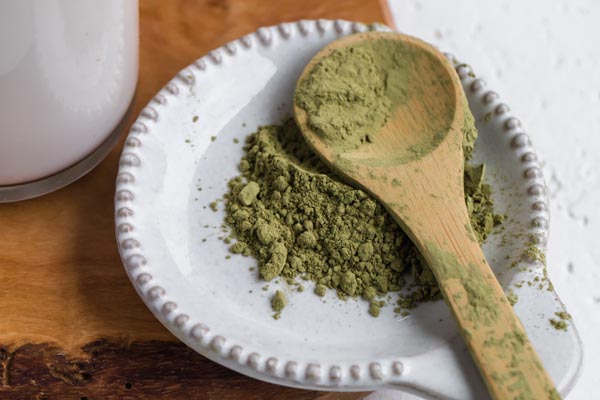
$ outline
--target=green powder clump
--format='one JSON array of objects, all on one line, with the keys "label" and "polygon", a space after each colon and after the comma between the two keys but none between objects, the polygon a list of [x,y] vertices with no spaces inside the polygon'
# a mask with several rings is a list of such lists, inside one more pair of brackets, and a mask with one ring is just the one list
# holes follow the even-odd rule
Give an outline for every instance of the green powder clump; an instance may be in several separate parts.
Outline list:
[{"label": "green powder clump", "polygon": [[315,287],[314,293],[320,297],[322,297],[326,294],[327,288],[325,285],[321,284],[317,284]]},{"label": "green powder clump", "polygon": [[271,306],[272,308],[275,313],[272,318],[279,319],[280,317],[282,309],[283,310],[287,303],[287,299],[285,295],[282,291],[278,290],[277,290],[271,300]]},{"label": "green powder clump", "polygon": [[286,304],[287,304],[287,300],[285,295],[282,291],[278,290],[277,290],[271,301],[272,309],[275,311],[282,311]]},{"label": "green powder clump", "polygon": [[572,318],[572,317],[569,313],[564,311],[559,311],[561,312],[555,312],[555,315],[562,319],[563,320],[571,320]]},{"label": "green powder clump", "polygon": [[492,230],[496,226],[502,223],[505,217],[493,212],[493,204],[491,188],[489,184],[484,183],[485,173],[485,164],[474,165],[466,163],[464,169],[464,190],[466,194],[466,203],[472,227],[478,226],[483,228],[474,232],[478,242],[482,242]]},{"label": "green powder clump", "polygon": [[513,289],[509,289],[509,290],[506,294],[507,299],[511,305],[512,306],[514,306],[518,301],[518,297],[514,291]]},{"label": "green powder clump", "polygon": [[[362,297],[370,302],[369,312],[377,316],[380,306],[375,297],[407,287],[406,274],[411,274],[414,280],[399,306],[409,308],[421,301],[441,298],[434,277],[414,245],[388,213],[371,195],[346,184],[325,166],[304,141],[294,121],[290,119],[280,126],[267,126],[248,136],[244,148],[246,153],[240,163],[241,175],[228,182],[229,191],[225,196],[226,224],[230,227],[237,242],[231,245],[230,252],[237,254],[252,255],[258,262],[259,276],[266,281],[281,277],[289,281],[299,278],[316,282],[315,294],[322,296],[329,290],[334,290],[341,299]],[[479,240],[485,238],[493,227],[485,215],[490,214],[495,225],[499,219],[494,213],[489,187],[483,182],[483,171],[478,185],[465,185],[467,202],[472,204],[470,211],[473,230]],[[464,149],[467,156],[471,154],[476,133],[471,116],[464,131]]]},{"label": "green powder clump", "polygon": [[558,330],[562,330],[566,331],[568,327],[568,322],[566,322],[572,320],[572,316],[568,313],[564,311],[559,311],[561,312],[555,312],[555,315],[560,319],[549,319],[550,323],[554,328]]},{"label": "green powder clump", "polygon": [[370,314],[374,317],[378,317],[380,313],[380,309],[384,306],[385,302],[383,301],[372,300],[369,304],[369,314]]},{"label": "green powder clump", "polygon": [[239,193],[238,196],[239,200],[242,204],[246,206],[250,206],[255,199],[260,190],[260,186],[255,182],[250,181]]},{"label": "green powder clump", "polygon": [[568,327],[568,325],[566,322],[562,320],[550,319],[550,324],[557,330],[561,330],[566,331]]}]

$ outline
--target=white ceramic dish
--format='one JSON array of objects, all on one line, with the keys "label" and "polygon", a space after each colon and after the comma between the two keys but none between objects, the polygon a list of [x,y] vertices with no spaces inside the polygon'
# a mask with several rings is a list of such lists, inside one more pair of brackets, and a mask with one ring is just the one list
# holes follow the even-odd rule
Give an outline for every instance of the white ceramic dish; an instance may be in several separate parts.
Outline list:
[{"label": "white ceramic dish", "polygon": [[[279,384],[311,389],[354,391],[391,387],[434,399],[486,399],[488,395],[444,302],[422,304],[407,317],[399,317],[387,306],[377,320],[368,315],[365,302],[359,301],[342,302],[329,292],[324,303],[308,289],[304,293],[289,293],[289,304],[278,321],[273,319],[268,300],[276,287],[291,292],[285,283],[271,284],[268,291],[260,290],[264,285],[249,268],[255,261],[238,256],[226,261],[227,246],[217,239],[224,212],[212,212],[207,204],[225,194],[227,179],[237,175],[237,164],[242,154],[242,144],[233,143],[261,125],[277,123],[290,112],[294,83],[308,60],[324,45],[338,37],[367,29],[363,24],[324,20],[293,23],[265,28],[221,47],[184,69],[158,93],[133,125],[121,158],[116,191],[116,226],[118,245],[126,270],[139,294],[159,320],[182,341],[206,357],[249,376]],[[541,358],[563,396],[574,385],[581,363],[581,345],[574,325],[565,332],[553,329],[547,320],[563,307],[555,293],[526,285],[516,289],[514,285],[541,275],[544,267],[532,261],[509,270],[506,255],[518,258],[532,236],[543,252],[548,232],[548,210],[543,179],[535,153],[519,122],[466,64],[457,67],[480,131],[475,159],[487,161],[488,179],[494,189],[497,210],[508,214],[503,231],[490,236],[483,250],[505,288],[513,287],[520,299],[515,308]]]}]

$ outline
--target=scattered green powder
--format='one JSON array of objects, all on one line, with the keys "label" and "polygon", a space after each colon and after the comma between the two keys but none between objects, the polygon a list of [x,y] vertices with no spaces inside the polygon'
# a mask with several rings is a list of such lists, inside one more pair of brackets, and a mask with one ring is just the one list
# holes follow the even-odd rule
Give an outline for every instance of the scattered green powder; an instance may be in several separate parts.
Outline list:
[{"label": "scattered green powder", "polygon": [[568,323],[562,320],[550,319],[550,324],[557,330],[561,330],[566,331],[568,327]]},{"label": "scattered green powder", "polygon": [[[288,120],[281,126],[267,126],[248,136],[244,148],[246,153],[239,165],[241,174],[228,183],[229,191],[225,196],[226,221],[238,241],[229,248],[232,253],[250,255],[257,259],[260,277],[267,282],[279,276],[289,281],[299,277],[316,283],[315,294],[323,296],[328,289],[334,289],[340,298],[362,297],[370,302],[369,312],[376,316],[378,307],[373,301],[378,296],[404,288],[411,289],[401,297],[399,308],[411,308],[422,301],[442,298],[435,279],[414,245],[383,207],[368,194],[345,184],[321,162],[304,141],[293,120]],[[494,213],[489,185],[484,183],[484,169],[466,164],[465,181],[466,198],[475,236],[479,241],[483,240],[502,219]],[[464,152],[468,158],[472,152],[476,133],[473,119],[469,117],[464,130]],[[405,277],[410,272],[415,283],[408,285]]]},{"label": "scattered green powder", "polygon": [[530,243],[526,248],[524,252],[523,256],[530,261],[534,262],[538,262],[544,265],[546,264],[546,256],[544,252],[537,246],[533,243]]},{"label": "scattered green powder", "polygon": [[192,120],[194,123],[198,121],[199,117],[196,115],[194,115]]},{"label": "scattered green powder", "polygon": [[217,137],[215,136],[211,136],[210,139],[212,141],[216,141]]},{"label": "scattered green powder", "polygon": [[559,311],[561,312],[555,312],[555,315],[562,319],[563,320],[571,320],[572,318],[572,317],[569,313],[564,311]]},{"label": "scattered green powder", "polygon": [[[501,373],[493,373],[489,376],[499,384],[504,386],[511,394],[511,398],[523,400],[537,400],[541,398],[533,396],[534,395],[523,370],[528,370],[532,374],[540,374],[542,378],[544,374],[542,365],[537,362],[531,363],[529,356],[527,336],[519,329],[507,332],[501,338],[496,335],[492,335],[484,341],[482,351],[491,355],[500,363],[503,368],[497,368],[505,371]],[[560,400],[560,396],[554,388],[550,387],[545,387],[546,395],[542,398],[552,400]]]},{"label": "scattered green powder", "polygon": [[237,138],[233,138],[233,143],[238,144],[239,143],[239,139]]},{"label": "scattered green powder", "polygon": [[453,300],[460,309],[462,315],[466,320],[486,326],[492,325],[497,319],[499,315],[499,310],[496,306],[498,302],[504,300],[504,295],[501,299],[495,298],[495,293],[489,290],[489,285],[483,272],[478,265],[471,263],[465,265],[460,262],[455,254],[451,253],[439,248],[437,244],[433,243],[425,243],[430,255],[436,262],[439,268],[437,271],[437,276],[440,281],[445,282],[452,280],[456,280],[462,283],[466,293],[466,298],[460,293],[453,295]]},{"label": "scattered green powder", "polygon": [[569,313],[562,311],[558,312],[555,312],[555,315],[560,318],[558,319],[549,319],[550,323],[554,328],[558,330],[562,330],[566,331],[569,325],[567,321],[571,321],[572,317]]},{"label": "scattered green powder", "polygon": [[[531,263],[537,264],[542,266],[542,271],[541,269],[542,276],[538,276],[534,277],[533,281],[527,281],[528,286],[532,286],[536,283],[539,290],[544,289],[548,291],[553,291],[553,285],[548,276],[546,264],[546,255],[536,243],[535,238],[530,238],[526,246],[516,260],[512,262],[509,268],[515,268],[520,265],[521,265],[518,269],[519,273],[525,271],[532,272],[532,270],[528,268]],[[521,288],[522,284],[521,285],[514,285]]]}]

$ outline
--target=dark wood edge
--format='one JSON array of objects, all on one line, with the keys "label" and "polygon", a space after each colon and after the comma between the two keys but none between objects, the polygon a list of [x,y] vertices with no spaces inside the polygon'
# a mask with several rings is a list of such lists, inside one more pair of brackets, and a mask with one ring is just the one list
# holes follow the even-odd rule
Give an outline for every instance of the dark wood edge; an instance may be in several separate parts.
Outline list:
[{"label": "dark wood edge", "polygon": [[83,346],[81,357],[71,357],[52,344],[28,344],[18,347],[0,346],[0,399],[75,400],[113,399],[117,400],[150,399],[188,400],[199,399],[213,400],[242,399],[246,400],[273,399],[324,400],[351,400],[363,398],[367,393],[329,393],[296,389],[267,383],[249,378],[210,361],[181,343],[168,341],[145,341],[129,343],[115,340],[98,340]]}]

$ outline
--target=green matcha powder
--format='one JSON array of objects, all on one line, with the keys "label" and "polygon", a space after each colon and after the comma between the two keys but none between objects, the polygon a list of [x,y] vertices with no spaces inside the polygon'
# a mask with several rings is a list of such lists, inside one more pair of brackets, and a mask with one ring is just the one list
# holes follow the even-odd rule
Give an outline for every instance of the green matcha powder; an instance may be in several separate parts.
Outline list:
[{"label": "green matcha powder", "polygon": [[[413,307],[421,301],[441,298],[435,279],[414,245],[383,207],[367,193],[349,186],[327,169],[304,141],[295,123],[290,119],[280,126],[267,126],[248,136],[244,148],[246,152],[239,165],[241,175],[229,181],[229,191],[225,196],[226,224],[230,226],[237,241],[230,248],[231,252],[257,258],[260,277],[266,281],[281,277],[291,283],[297,278],[316,282],[316,295],[323,296],[328,289],[335,290],[339,298],[362,297],[369,301],[369,312],[376,317],[382,304],[376,297],[405,288],[395,311]],[[494,213],[490,187],[484,183],[484,167],[465,163],[465,198],[473,229],[479,241],[484,240],[494,226],[502,221],[502,217]],[[471,154],[476,134],[473,118],[469,115],[464,131],[464,148],[467,159]],[[414,279],[406,279],[408,274]]]}]

